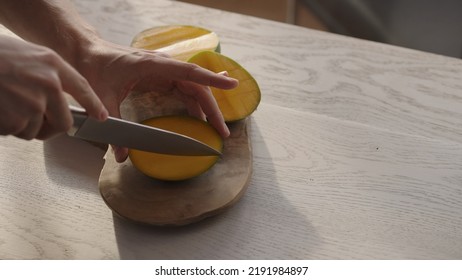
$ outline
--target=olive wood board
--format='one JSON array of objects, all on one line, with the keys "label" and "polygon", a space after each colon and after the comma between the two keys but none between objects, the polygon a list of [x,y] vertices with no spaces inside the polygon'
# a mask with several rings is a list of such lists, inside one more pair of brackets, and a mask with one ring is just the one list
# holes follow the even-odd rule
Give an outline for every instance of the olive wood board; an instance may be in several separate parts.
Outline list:
[{"label": "olive wood board", "polygon": [[[137,223],[159,226],[176,226],[189,224],[220,213],[235,204],[243,195],[249,182],[252,172],[252,154],[248,118],[240,121],[229,124],[231,135],[225,139],[222,156],[208,171],[194,178],[181,181],[171,182],[158,180],[148,177],[135,168],[129,158],[123,163],[117,163],[110,148],[104,156],[105,162],[99,178],[99,188],[103,199],[110,209],[119,216]],[[170,94],[150,93],[132,93],[123,104],[121,112],[124,119],[139,122],[150,117],[172,114],[186,114],[185,106]]]}]

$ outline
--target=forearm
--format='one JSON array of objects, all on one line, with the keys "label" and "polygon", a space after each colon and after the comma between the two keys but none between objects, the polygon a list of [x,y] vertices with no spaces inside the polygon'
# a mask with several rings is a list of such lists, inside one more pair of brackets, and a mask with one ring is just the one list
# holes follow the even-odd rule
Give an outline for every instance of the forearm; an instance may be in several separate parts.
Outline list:
[{"label": "forearm", "polygon": [[80,51],[90,45],[97,36],[96,31],[79,16],[71,3],[67,0],[0,0],[0,22],[23,39],[49,47],[58,53],[71,64],[74,66],[79,58]]}]

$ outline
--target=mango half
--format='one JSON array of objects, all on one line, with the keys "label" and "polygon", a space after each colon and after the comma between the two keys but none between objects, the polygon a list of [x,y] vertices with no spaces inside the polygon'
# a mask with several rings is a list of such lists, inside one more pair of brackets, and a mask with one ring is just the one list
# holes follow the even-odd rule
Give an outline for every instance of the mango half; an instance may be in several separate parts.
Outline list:
[{"label": "mango half", "polygon": [[229,90],[225,90],[211,87],[211,90],[216,100],[226,122],[234,122],[245,118],[254,112],[260,103],[261,97],[261,93],[258,84],[251,74],[243,67],[240,64],[228,57],[219,53],[210,51],[203,51],[196,54],[187,61],[196,64],[202,67],[217,73],[223,71],[227,71],[228,75],[238,80],[239,84],[236,88]]},{"label": "mango half", "polygon": [[[217,162],[219,156],[186,156],[170,155],[147,152],[133,149],[129,149],[129,157],[133,165],[140,171],[146,175],[153,178],[166,181],[177,181],[184,180],[195,177],[205,172]],[[156,117],[143,121],[142,124],[167,130],[182,134],[191,137],[208,145],[221,152],[223,149],[223,140],[216,130],[207,122],[185,115],[173,115],[171,116],[164,116]]]},{"label": "mango half", "polygon": [[151,28],[143,31],[134,36],[131,46],[136,48],[159,51],[166,53],[177,60],[186,61],[193,55],[204,50],[216,51],[220,52],[220,44],[219,39],[216,33],[200,27],[185,25],[168,25]]}]

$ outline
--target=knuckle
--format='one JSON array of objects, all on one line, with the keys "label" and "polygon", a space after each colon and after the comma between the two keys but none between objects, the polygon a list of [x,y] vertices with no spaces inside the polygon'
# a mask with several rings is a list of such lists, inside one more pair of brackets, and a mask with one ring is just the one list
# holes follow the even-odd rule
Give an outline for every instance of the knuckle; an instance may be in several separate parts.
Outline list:
[{"label": "knuckle", "polygon": [[146,53],[150,54],[150,55],[159,57],[164,58],[172,58],[170,54],[161,51],[151,50],[147,50]]},{"label": "knuckle", "polygon": [[186,80],[193,80],[194,78],[194,77],[200,68],[198,65],[190,63],[186,63],[185,65],[184,63],[183,70],[184,76]]},{"label": "knuckle", "polygon": [[19,134],[24,130],[27,125],[27,121],[24,119],[18,119],[14,122],[11,122],[3,123],[1,128],[0,129],[0,134],[3,135],[15,135],[15,136]]},{"label": "knuckle", "polygon": [[154,63],[156,63],[157,57],[153,56],[145,55],[142,54],[137,52],[138,53],[133,53],[134,56],[137,61],[137,63],[144,66],[148,66]]},{"label": "knuckle", "polygon": [[124,63],[128,61],[129,63],[134,62],[136,62],[133,64],[142,64],[147,62],[150,61],[152,62],[152,57],[148,55],[144,52],[140,50],[137,50],[127,53],[121,55],[114,60],[116,62],[120,62],[120,61],[124,62]]},{"label": "knuckle", "polygon": [[[60,98],[61,95],[63,95],[63,90],[61,81],[56,72],[49,71],[49,75],[39,75],[36,77],[36,81],[37,89],[39,96],[41,96],[46,99],[52,99],[52,100]],[[39,112],[43,112],[45,108],[41,107]]]},{"label": "knuckle", "polygon": [[61,94],[62,90],[62,84],[56,69],[44,67],[41,67],[36,69],[25,71],[17,71],[16,75],[21,82],[27,83],[29,90],[34,93],[38,96],[49,95],[54,95]]},{"label": "knuckle", "polygon": [[85,78],[81,76],[77,76],[75,80],[75,82],[78,86],[80,88],[84,90],[84,93],[89,94],[91,93],[91,87],[89,83]]},{"label": "knuckle", "polygon": [[155,54],[163,58],[172,59],[172,56],[166,53],[162,52],[158,52]]},{"label": "knuckle", "polygon": [[35,58],[38,60],[50,65],[54,66],[60,63],[62,59],[61,58],[55,51],[46,47],[40,46],[38,46],[38,50],[35,54]]},{"label": "knuckle", "polygon": [[166,59],[170,59],[169,55],[165,53],[156,51],[135,51],[131,53],[131,56],[138,62],[136,63],[142,65],[145,67],[149,67],[153,65],[160,64],[164,63]]},{"label": "knuckle", "polygon": [[39,76],[38,81],[43,88],[50,94],[60,94],[62,90],[62,86],[61,81],[58,75],[55,71],[50,71],[48,74],[50,75]]}]

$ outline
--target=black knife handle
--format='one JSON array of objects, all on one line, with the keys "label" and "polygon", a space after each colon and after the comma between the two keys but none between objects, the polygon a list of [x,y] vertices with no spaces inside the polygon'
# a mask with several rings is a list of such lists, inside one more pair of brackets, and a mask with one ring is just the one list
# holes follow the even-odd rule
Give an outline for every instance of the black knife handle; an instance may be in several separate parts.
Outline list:
[{"label": "black knife handle", "polygon": [[69,105],[69,108],[71,112],[73,119],[73,127],[72,131],[75,133],[71,133],[71,134],[75,134],[76,129],[80,128],[83,123],[85,122],[88,117],[88,115],[85,110],[85,109],[75,106],[71,105]]}]

